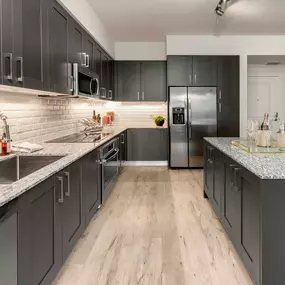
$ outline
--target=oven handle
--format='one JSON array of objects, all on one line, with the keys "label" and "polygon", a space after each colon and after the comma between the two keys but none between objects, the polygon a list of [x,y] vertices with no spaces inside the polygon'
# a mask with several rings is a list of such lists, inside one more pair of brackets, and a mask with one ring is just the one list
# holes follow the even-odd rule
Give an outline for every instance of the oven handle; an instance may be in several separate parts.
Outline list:
[{"label": "oven handle", "polygon": [[107,159],[103,159],[101,160],[101,164],[104,164],[111,160],[117,156],[119,152],[119,149],[117,148],[115,153],[113,154],[115,155],[113,155]]}]

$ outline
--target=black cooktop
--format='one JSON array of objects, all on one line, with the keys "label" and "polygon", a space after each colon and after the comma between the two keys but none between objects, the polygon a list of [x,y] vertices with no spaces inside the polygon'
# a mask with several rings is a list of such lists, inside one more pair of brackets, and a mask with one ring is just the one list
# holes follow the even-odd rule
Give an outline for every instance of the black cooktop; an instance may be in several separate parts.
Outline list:
[{"label": "black cooktop", "polygon": [[98,142],[106,138],[111,135],[108,133],[103,133],[97,134],[87,135],[83,133],[75,133],[73,134],[55,139],[50,141],[47,141],[47,143],[91,143]]}]

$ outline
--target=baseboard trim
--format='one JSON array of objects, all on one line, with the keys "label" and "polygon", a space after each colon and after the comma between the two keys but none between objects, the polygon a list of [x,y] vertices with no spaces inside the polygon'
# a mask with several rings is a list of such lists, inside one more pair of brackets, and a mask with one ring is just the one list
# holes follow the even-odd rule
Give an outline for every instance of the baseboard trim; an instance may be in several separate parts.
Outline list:
[{"label": "baseboard trim", "polygon": [[168,161],[127,161],[123,163],[123,166],[168,166]]}]

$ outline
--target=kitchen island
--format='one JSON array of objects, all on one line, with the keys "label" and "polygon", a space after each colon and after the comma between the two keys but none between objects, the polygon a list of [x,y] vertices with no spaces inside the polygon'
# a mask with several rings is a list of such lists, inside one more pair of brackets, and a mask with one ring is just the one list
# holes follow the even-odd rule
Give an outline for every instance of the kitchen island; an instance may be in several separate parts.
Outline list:
[{"label": "kitchen island", "polygon": [[211,205],[219,218],[253,280],[257,285],[275,285],[284,284],[285,278],[285,273],[284,269],[285,265],[285,226],[283,225],[285,218],[285,209],[284,205],[285,197],[285,154],[271,154],[253,155],[232,145],[232,138],[205,138],[204,147],[204,197],[209,199]]}]

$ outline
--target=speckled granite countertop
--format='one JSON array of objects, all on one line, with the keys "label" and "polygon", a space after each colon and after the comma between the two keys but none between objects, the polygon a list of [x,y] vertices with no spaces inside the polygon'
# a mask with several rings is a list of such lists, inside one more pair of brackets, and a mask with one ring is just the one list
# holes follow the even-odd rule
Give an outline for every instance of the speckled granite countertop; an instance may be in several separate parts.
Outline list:
[{"label": "speckled granite countertop", "polygon": [[[127,129],[126,127],[122,128],[115,128],[110,131],[111,135],[97,143],[47,143],[41,144],[45,147],[43,150],[30,154],[24,154],[22,155],[35,156],[41,156],[45,155],[50,156],[62,156],[64,157],[51,164],[11,184],[7,185],[0,184],[0,207],[24,193],[58,172],[71,164],[92,151],[109,141],[116,136]],[[11,155],[11,157],[15,155]]]},{"label": "speckled granite countertop", "polygon": [[262,179],[285,179],[285,154],[273,154],[263,155],[265,154],[255,155],[251,154],[236,147],[231,144],[232,138],[205,138],[205,140],[234,160],[244,167],[257,176]]}]

